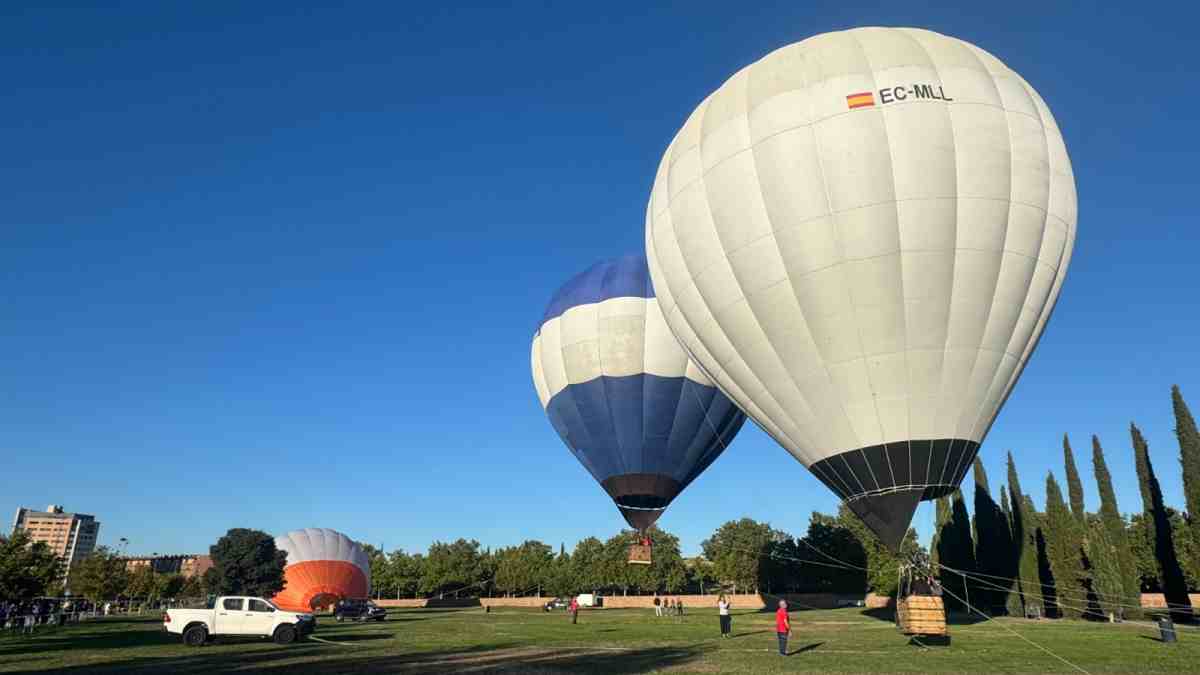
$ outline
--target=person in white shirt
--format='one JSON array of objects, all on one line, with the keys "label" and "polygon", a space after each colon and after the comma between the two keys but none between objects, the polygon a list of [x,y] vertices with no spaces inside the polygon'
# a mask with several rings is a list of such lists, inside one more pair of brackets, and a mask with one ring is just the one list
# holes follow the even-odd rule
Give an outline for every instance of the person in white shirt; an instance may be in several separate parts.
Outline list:
[{"label": "person in white shirt", "polygon": [[723,638],[730,638],[731,626],[730,603],[722,593],[718,600],[718,609],[721,633]]}]

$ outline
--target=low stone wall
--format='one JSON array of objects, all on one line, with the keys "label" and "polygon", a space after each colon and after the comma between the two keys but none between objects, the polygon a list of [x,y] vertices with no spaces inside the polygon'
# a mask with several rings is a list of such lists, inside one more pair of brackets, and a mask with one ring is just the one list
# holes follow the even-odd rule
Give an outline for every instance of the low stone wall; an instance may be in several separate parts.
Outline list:
[{"label": "low stone wall", "polygon": [[[785,598],[797,609],[813,608],[824,609],[836,608],[842,601],[863,600],[866,608],[876,609],[894,606],[893,598],[872,593],[865,596],[846,594],[787,594],[780,596],[761,594],[726,595],[735,609],[774,609],[779,596]],[[478,607],[482,606],[535,608],[540,607],[554,598],[547,596],[542,597],[414,599],[380,599],[375,601],[379,606],[398,608],[450,607]],[[603,597],[603,607],[608,608],[652,608],[654,596],[637,595],[631,596],[611,595]],[[663,596],[682,600],[686,608],[715,608],[719,595],[677,595]],[[1165,609],[1167,605],[1163,593],[1143,593],[1140,598],[1141,606],[1150,609]],[[1200,594],[1190,594],[1192,607],[1200,608]]]},{"label": "low stone wall", "polygon": [[[815,594],[787,594],[780,596],[764,594],[738,594],[726,596],[734,609],[774,609],[779,598],[787,599],[795,609],[834,609],[843,601],[863,601],[863,595]],[[554,598],[549,596],[536,597],[511,597],[444,599],[381,599],[374,602],[383,607],[408,608],[435,607],[477,607],[481,606],[537,608]],[[602,607],[611,609],[652,608],[655,596],[645,595],[605,595],[602,601]],[[720,596],[713,594],[699,595],[674,595],[660,596],[682,601],[685,608],[716,608]],[[873,596],[867,596],[867,607],[885,606],[889,598],[884,598],[884,604],[871,604]]]}]

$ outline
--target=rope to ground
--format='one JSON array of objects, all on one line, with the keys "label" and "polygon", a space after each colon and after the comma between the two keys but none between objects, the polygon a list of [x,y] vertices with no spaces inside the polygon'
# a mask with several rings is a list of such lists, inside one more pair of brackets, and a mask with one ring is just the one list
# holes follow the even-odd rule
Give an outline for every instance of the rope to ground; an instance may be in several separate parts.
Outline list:
[{"label": "rope to ground", "polygon": [[[942,565],[945,568],[958,574],[965,574],[973,576],[979,576],[1006,581],[1015,582],[1020,581],[1018,578],[987,574],[980,572],[969,572]],[[1057,592],[1061,589],[1055,584],[1047,584],[1035,582],[1028,582],[1032,585],[1053,589]],[[1103,593],[1096,591],[1095,593],[1098,597],[1119,598],[1125,598],[1121,594]],[[1168,603],[1167,608],[1190,608],[1190,605],[1183,605],[1178,603],[1172,604]],[[1136,607],[1133,605],[1123,605],[1127,607]]]},{"label": "rope to ground", "polygon": [[964,600],[943,586],[943,591],[977,613],[987,621],[995,621],[995,623],[1022,640],[1055,658],[1063,663],[1080,672],[1086,675],[1091,675],[1088,671],[1041,645],[1026,637],[1002,622],[996,621],[990,616],[974,607]]},{"label": "rope to ground", "polygon": [[[1056,599],[1053,603],[1048,602],[1045,596],[1041,596],[1033,593],[1026,594],[1037,598],[1045,604],[1053,604],[1060,607],[1078,611],[1083,615],[1087,615],[1102,619],[1108,619],[1108,616],[1087,607],[1069,604]],[[1128,619],[1114,625],[1128,625],[1132,627],[1142,626],[1154,628],[1158,625],[1151,622]],[[991,589],[996,590],[1015,593],[1013,589],[1008,588],[979,579],[975,579],[976,583],[988,585]],[[1195,631],[1199,629],[1176,625],[1176,631]],[[939,566],[956,573],[961,573],[943,565]],[[1134,607],[1130,605],[1115,605],[1122,607]],[[968,572],[965,576],[971,576]]]}]

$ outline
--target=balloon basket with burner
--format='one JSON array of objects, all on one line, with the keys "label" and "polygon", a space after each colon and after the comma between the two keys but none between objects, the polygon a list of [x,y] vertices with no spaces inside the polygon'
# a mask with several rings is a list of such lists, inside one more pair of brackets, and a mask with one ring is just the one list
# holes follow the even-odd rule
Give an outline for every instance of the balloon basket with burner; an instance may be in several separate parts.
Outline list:
[{"label": "balloon basket with burner", "polygon": [[925,565],[906,565],[901,567],[899,585],[896,604],[896,625],[902,634],[913,636],[929,636],[943,638],[947,637],[946,618],[945,607],[940,586]]},{"label": "balloon basket with burner", "polygon": [[652,562],[652,545],[649,538],[643,538],[630,546],[627,560],[629,564],[650,565]]}]

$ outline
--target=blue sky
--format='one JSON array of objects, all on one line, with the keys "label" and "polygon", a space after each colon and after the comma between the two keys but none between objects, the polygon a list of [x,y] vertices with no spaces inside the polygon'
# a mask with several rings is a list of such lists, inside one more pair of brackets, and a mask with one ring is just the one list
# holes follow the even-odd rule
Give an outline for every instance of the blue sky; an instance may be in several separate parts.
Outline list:
[{"label": "blue sky", "polygon": [[[422,550],[433,540],[468,536],[495,547],[537,537],[553,544],[615,533],[624,524],[609,500],[559,441],[538,405],[529,374],[529,340],[550,295],[565,279],[597,260],[641,249],[646,198],[661,153],[694,105],[733,72],[773,49],[817,33],[859,25],[915,25],[964,38],[996,54],[1038,88],[1058,119],[1074,163],[1080,198],[1079,239],[1062,299],[1039,349],[983,447],[993,484],[1003,480],[1003,452],[1014,450],[1025,488],[1041,503],[1045,471],[1061,472],[1060,435],[1071,433],[1083,473],[1091,474],[1089,434],[1101,435],[1124,511],[1140,509],[1127,429],[1130,419],[1144,427],[1169,502],[1183,503],[1168,387],[1177,382],[1200,413],[1200,286],[1196,216],[1196,10],[1182,3],[1167,13],[1139,3],[1073,9],[1072,3],[756,3],[611,3],[582,10],[570,3],[301,6],[297,3],[125,3],[116,8],[0,6],[0,58],[7,78],[0,119],[0,511],[59,502],[102,519],[101,543],[128,537],[130,553],[202,551],[230,526],[256,527],[275,533],[306,526],[331,527],[373,544]],[[679,498],[660,522],[691,552],[723,521],[746,515],[802,535],[811,511],[837,508],[832,495],[761,431],[748,425],[727,453]],[[927,532],[933,509],[924,506],[916,521]]]}]

